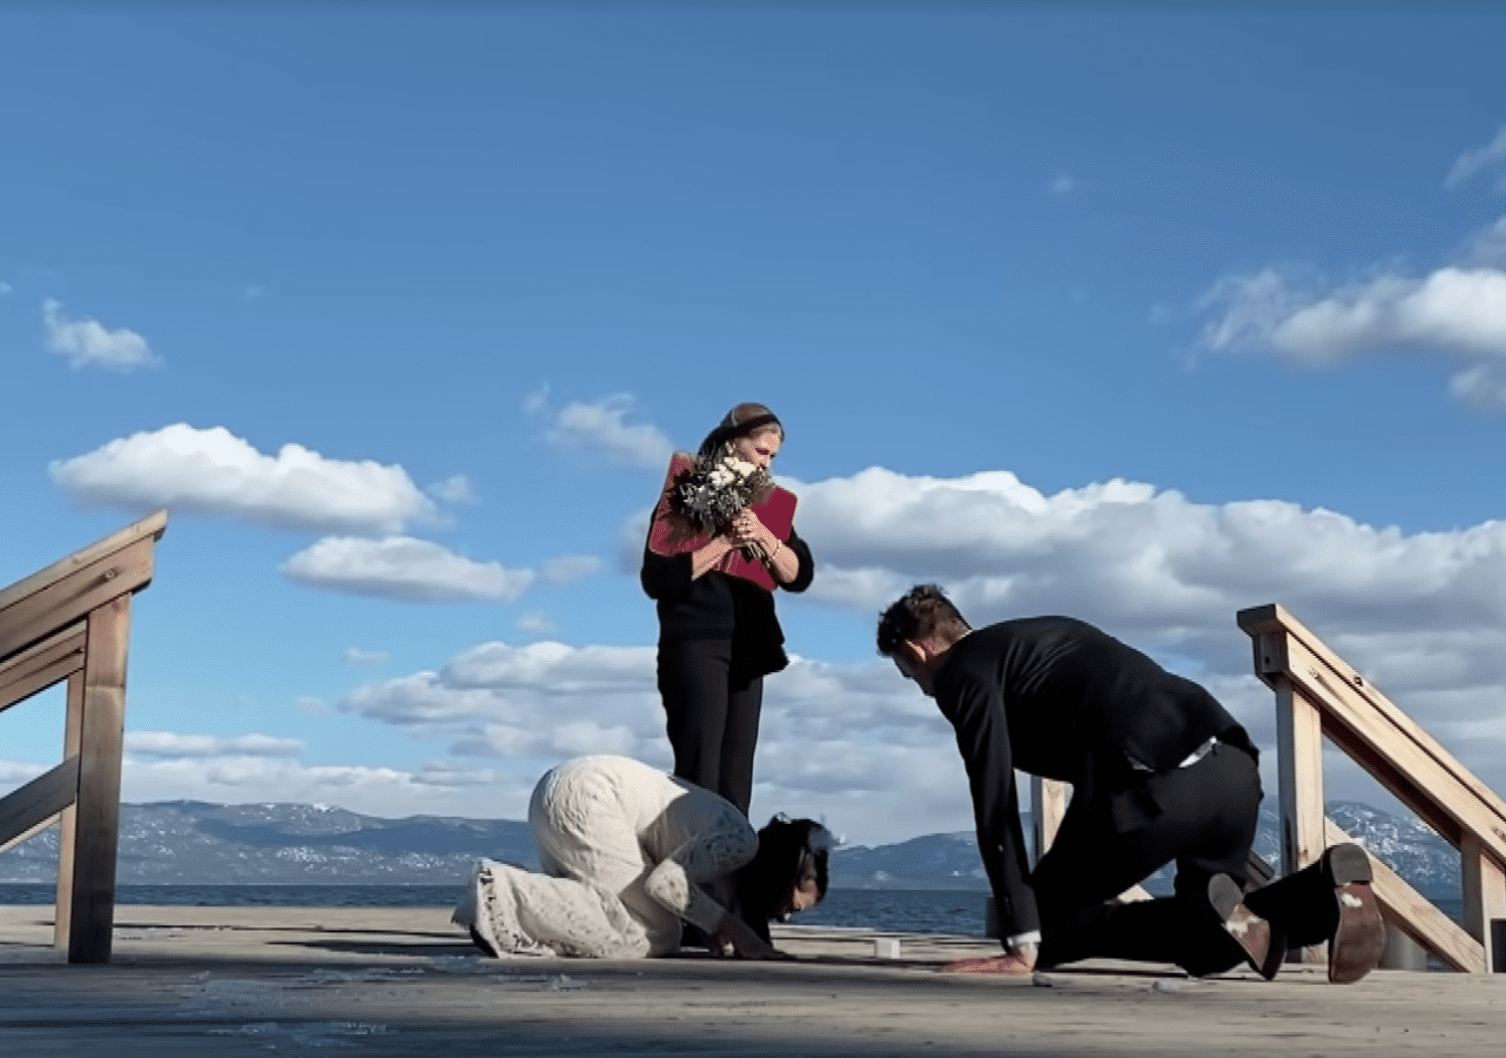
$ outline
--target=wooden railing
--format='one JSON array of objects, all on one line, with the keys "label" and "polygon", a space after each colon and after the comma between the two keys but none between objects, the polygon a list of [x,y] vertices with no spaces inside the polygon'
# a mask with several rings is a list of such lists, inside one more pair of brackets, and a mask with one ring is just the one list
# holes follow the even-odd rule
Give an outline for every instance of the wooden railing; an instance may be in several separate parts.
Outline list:
[{"label": "wooden railing", "polygon": [[54,944],[67,948],[69,963],[105,963],[111,959],[126,679],[132,594],[146,587],[153,575],[155,542],[165,533],[166,512],[159,512],[0,591],[0,711],[60,682],[68,682],[63,763],[0,799],[0,853],[60,822]]},{"label": "wooden railing", "polygon": [[[1240,611],[1237,623],[1252,637],[1255,671],[1276,693],[1282,874],[1290,873],[1317,860],[1326,846],[1353,840],[1325,815],[1322,764],[1324,735],[1460,851],[1464,910],[1463,929],[1387,867],[1378,863],[1374,888],[1387,924],[1458,971],[1506,971],[1506,803],[1363,677],[1278,604]],[[1317,961],[1320,952],[1307,951],[1302,959]]]}]

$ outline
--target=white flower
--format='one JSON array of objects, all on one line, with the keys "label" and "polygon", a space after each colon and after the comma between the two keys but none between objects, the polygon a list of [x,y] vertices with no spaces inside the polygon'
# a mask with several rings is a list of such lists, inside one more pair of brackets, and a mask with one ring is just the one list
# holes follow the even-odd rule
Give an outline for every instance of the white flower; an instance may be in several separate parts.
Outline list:
[{"label": "white flower", "polygon": [[740,460],[732,456],[728,456],[723,461],[723,465],[733,472],[740,479],[746,478],[755,472],[757,468],[754,464]]}]

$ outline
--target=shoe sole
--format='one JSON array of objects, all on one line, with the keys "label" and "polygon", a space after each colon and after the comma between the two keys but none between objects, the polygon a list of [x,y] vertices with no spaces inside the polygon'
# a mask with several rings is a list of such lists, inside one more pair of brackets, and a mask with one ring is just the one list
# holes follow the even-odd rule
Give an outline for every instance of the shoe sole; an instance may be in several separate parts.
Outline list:
[{"label": "shoe sole", "polygon": [[1328,979],[1331,983],[1346,984],[1360,980],[1378,965],[1384,951],[1385,937],[1384,924],[1372,886],[1373,872],[1369,857],[1361,846],[1350,843],[1331,847],[1324,853],[1324,871],[1333,888],[1338,911],[1338,921],[1329,943]]},{"label": "shoe sole", "polygon": [[1384,951],[1385,931],[1378,903],[1369,882],[1353,882],[1338,887],[1335,891],[1340,920],[1329,943],[1328,978],[1331,983],[1346,984],[1360,980],[1378,965]]},{"label": "shoe sole", "polygon": [[1267,980],[1274,978],[1285,956],[1285,945],[1279,935],[1274,934],[1268,922],[1257,915],[1244,905],[1240,886],[1226,875],[1218,875],[1209,881],[1208,898],[1224,929],[1240,948],[1249,966]]}]

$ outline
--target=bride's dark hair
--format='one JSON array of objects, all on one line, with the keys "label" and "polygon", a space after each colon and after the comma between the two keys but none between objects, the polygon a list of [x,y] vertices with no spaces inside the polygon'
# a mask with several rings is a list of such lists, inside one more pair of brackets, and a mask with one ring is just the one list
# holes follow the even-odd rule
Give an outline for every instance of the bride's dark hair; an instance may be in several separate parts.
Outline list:
[{"label": "bride's dark hair", "polygon": [[828,852],[837,842],[825,827],[810,819],[791,819],[777,814],[758,832],[759,846],[756,857],[736,873],[737,913],[766,942],[770,941],[769,922],[773,919],[785,920],[789,915],[788,902],[793,889],[798,885],[815,881],[819,900],[826,895],[828,884]]},{"label": "bride's dark hair", "polygon": [[744,402],[733,407],[716,427],[704,439],[698,452],[699,458],[708,459],[717,457],[723,445],[737,438],[767,429],[776,431],[783,442],[784,430],[779,418],[765,405],[752,402]]}]

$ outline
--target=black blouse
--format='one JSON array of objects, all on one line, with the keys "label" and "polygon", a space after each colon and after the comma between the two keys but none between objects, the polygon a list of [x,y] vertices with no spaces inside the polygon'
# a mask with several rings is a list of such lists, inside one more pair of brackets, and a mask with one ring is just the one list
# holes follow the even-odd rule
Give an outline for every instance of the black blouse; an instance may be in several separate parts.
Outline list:
[{"label": "black blouse", "polygon": [[[712,570],[693,580],[690,553],[664,557],[645,548],[640,580],[646,595],[656,600],[660,629],[660,642],[697,639],[732,639],[738,655],[755,670],[753,676],[782,670],[789,662],[783,650],[784,636],[775,612],[773,593],[747,580]],[[779,586],[791,592],[804,592],[813,581],[813,562],[810,549],[792,528],[784,543],[799,559],[799,570],[794,580]]]}]

